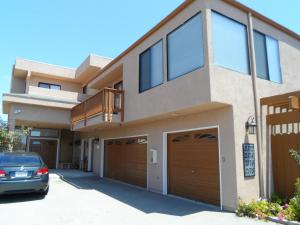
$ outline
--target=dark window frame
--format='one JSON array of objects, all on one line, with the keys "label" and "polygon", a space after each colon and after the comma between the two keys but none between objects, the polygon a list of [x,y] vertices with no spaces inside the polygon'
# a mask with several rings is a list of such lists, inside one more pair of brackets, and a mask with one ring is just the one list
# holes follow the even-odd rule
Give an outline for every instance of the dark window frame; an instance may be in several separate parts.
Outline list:
[{"label": "dark window frame", "polygon": [[[51,83],[39,82],[38,83],[38,87],[41,88],[49,89],[54,90],[58,90],[58,89],[52,89],[51,86],[55,86],[59,87],[59,91],[60,89],[61,91],[61,85]],[[47,85],[48,87],[49,88],[43,87],[41,87],[41,85]]]},{"label": "dark window frame", "polygon": [[[164,42],[162,37],[161,39],[160,39],[156,42],[150,46],[142,52],[139,55],[139,85],[138,89],[139,93],[143,93],[144,92],[152,89],[163,84],[164,82]],[[154,46],[160,42],[162,42],[162,72],[163,78],[162,82],[158,84],[144,90],[141,90],[141,57],[144,53],[148,51]]]},{"label": "dark window frame", "polygon": [[202,19],[202,23],[204,21],[203,18],[203,12],[201,11],[199,11],[181,24],[177,27],[171,31],[166,35],[166,52],[167,70],[167,81],[171,81],[183,76],[184,76],[195,71],[199,69],[204,68],[205,64],[206,64],[205,57],[204,37],[204,32],[203,23],[202,26],[202,31],[203,49],[203,65],[196,68],[192,69],[189,71],[185,73],[181,74],[181,75],[171,79],[169,77],[169,51],[168,38],[171,34],[179,29],[187,23],[192,19],[198,15],[201,14]]},{"label": "dark window frame", "polygon": [[[232,21],[242,25],[246,28],[246,39],[247,49],[248,73],[243,73],[245,72],[238,71],[235,69],[227,67],[223,65],[217,65],[219,66],[232,71],[247,75],[251,76],[252,72],[251,62],[250,49],[249,31],[249,29],[248,25],[241,22],[235,19],[221,13],[215,10],[211,10],[211,13],[215,13],[220,15]],[[212,33],[212,30],[211,31]],[[213,47],[214,49],[214,46]]]}]

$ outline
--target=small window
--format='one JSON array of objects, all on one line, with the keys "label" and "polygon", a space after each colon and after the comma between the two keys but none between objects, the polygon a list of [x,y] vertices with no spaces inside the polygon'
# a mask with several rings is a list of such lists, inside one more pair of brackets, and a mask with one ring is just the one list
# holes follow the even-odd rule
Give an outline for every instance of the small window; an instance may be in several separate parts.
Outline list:
[{"label": "small window", "polygon": [[38,85],[38,87],[43,88],[55,90],[61,90],[61,85],[52,84],[48,83],[39,82]]},{"label": "small window", "polygon": [[202,17],[201,13],[199,13],[187,21],[182,25],[172,32],[167,36],[167,43],[168,65],[168,80],[171,80],[188,73],[201,67],[204,65],[204,59],[203,38]]},{"label": "small window", "polygon": [[162,40],[161,40],[141,54],[139,60],[139,91],[140,93],[150,89],[163,83],[163,47]]},{"label": "small window", "polygon": [[138,138],[137,142],[139,143],[137,144],[147,144],[148,143],[146,138]]},{"label": "small window", "polygon": [[256,67],[257,75],[258,77],[263,79],[268,80],[279,83],[282,83],[282,78],[280,64],[280,57],[278,41],[275,39],[259,32],[258,31],[254,31],[254,42],[256,62]]},{"label": "small window", "polygon": [[38,87],[45,88],[49,89],[50,88],[49,84],[44,83],[40,83],[39,82]]},{"label": "small window", "polygon": [[173,142],[179,142],[186,141],[190,139],[190,135],[185,135],[181,136],[178,136],[171,141]]},{"label": "small window", "polygon": [[33,128],[35,129],[31,130],[30,135],[32,137],[47,137],[58,138],[59,134],[59,131],[55,129],[51,129],[37,128]]},{"label": "small window", "polygon": [[130,139],[126,141],[127,146],[128,145],[136,143],[136,140],[134,139]]},{"label": "small window", "polygon": [[39,141],[32,141],[32,145],[40,145],[42,143]]},{"label": "small window", "polygon": [[209,134],[203,134],[199,133],[201,134],[195,134],[194,137],[196,139],[217,139],[217,137],[213,135]]},{"label": "small window", "polygon": [[50,84],[50,89],[57,90],[61,90],[61,86],[59,85]]},{"label": "small window", "polygon": [[116,140],[115,143],[117,145],[122,145],[122,141],[118,140]]},{"label": "small window", "polygon": [[115,84],[114,85],[114,89],[121,90],[123,90],[123,81],[121,81]]},{"label": "small window", "polygon": [[84,86],[82,90],[82,93],[85,94],[87,93],[87,86]]},{"label": "small window", "polygon": [[[116,110],[120,110],[122,107],[122,98],[120,94],[115,94],[114,97],[114,109]],[[114,89],[119,90],[123,90],[123,81],[121,81],[119,82],[114,84]],[[118,111],[115,111],[114,114],[118,114]]]},{"label": "small window", "polygon": [[112,141],[107,141],[107,145],[113,145],[115,143]]}]

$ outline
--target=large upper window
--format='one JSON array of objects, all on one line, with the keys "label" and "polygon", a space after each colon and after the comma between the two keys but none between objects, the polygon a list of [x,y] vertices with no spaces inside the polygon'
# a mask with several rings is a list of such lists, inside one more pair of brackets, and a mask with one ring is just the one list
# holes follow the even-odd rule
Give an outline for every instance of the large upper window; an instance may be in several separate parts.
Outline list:
[{"label": "large upper window", "polygon": [[61,86],[59,85],[47,83],[39,82],[38,85],[38,87],[49,89],[57,90],[61,90]]},{"label": "large upper window", "polygon": [[214,64],[222,66],[240,72],[248,74],[250,73],[249,64],[248,43],[247,34],[247,30],[246,26],[216,12],[212,12],[212,25],[213,47],[213,52]]},{"label": "large upper window", "polygon": [[273,38],[256,31],[254,31],[254,40],[255,52],[256,64],[257,76],[260,78],[273,81],[279,83],[283,82],[282,81],[280,63],[279,50],[278,41]]},{"label": "large upper window", "polygon": [[203,36],[202,17],[201,12],[187,21],[182,25],[172,32],[167,36],[167,42],[168,64],[168,80],[171,80],[194,70],[203,66],[204,64]]},{"label": "large upper window", "polygon": [[142,92],[152,88],[163,83],[163,51],[162,40],[157,43],[148,49],[140,55],[139,64],[140,64],[139,81],[139,92]]}]

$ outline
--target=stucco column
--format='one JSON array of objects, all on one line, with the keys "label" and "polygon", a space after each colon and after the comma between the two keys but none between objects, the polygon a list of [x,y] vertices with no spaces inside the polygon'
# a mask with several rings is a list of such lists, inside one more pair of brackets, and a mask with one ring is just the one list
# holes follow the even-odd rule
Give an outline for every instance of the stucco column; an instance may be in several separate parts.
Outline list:
[{"label": "stucco column", "polygon": [[92,157],[93,145],[92,147],[93,142],[93,138],[89,138],[88,141],[88,171],[92,171]]},{"label": "stucco column", "polygon": [[15,129],[15,119],[9,118],[8,121],[8,128],[10,132],[13,132]]},{"label": "stucco column", "polygon": [[99,136],[99,140],[100,156],[100,167],[99,165],[100,169],[100,177],[103,177],[104,175],[104,139],[101,139]]},{"label": "stucco column", "polygon": [[25,93],[27,93],[28,95],[29,89],[29,82],[31,75],[31,71],[27,71],[27,73],[25,85]]},{"label": "stucco column", "polygon": [[59,166],[60,161],[59,157],[60,159],[60,136],[59,139],[57,141],[57,148],[56,163],[56,169],[59,169],[60,165]]},{"label": "stucco column", "polygon": [[80,155],[80,167],[79,165],[80,169],[83,169],[83,165],[84,153],[84,148],[85,140],[83,139],[81,140]]}]

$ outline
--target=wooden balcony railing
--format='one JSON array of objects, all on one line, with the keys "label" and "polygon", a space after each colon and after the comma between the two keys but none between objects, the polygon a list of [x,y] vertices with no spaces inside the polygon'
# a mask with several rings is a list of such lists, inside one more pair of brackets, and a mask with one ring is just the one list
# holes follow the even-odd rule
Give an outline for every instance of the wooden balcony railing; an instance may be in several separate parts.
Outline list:
[{"label": "wooden balcony railing", "polygon": [[105,88],[95,95],[89,98],[77,105],[72,108],[71,113],[71,119],[72,125],[80,121],[85,121],[85,125],[88,118],[96,116],[102,114],[103,116],[103,121],[107,122],[111,122],[113,114],[121,113],[120,114],[122,122],[124,119],[124,91],[111,88]]}]

